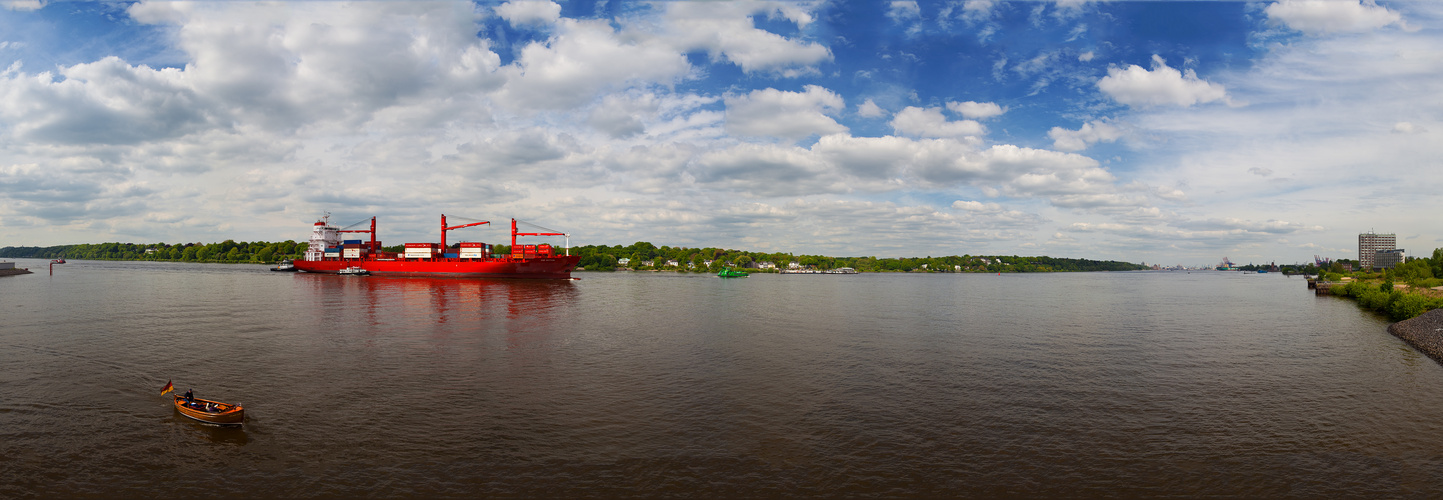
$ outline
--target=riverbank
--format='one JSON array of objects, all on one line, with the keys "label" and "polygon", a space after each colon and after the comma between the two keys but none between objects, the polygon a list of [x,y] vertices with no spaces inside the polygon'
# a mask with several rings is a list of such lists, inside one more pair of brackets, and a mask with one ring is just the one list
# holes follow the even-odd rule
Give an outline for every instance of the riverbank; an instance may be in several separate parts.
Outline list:
[{"label": "riverbank", "polygon": [[[1345,284],[1334,283],[1326,290],[1333,295],[1355,299],[1360,306],[1388,316],[1393,321],[1402,321],[1414,318],[1433,310],[1443,308],[1443,298],[1439,291],[1425,288],[1411,288],[1404,286],[1396,286],[1391,282],[1353,281]],[[1321,283],[1314,286],[1322,287]]]},{"label": "riverbank", "polygon": [[11,268],[9,269],[0,269],[0,276],[8,276],[28,274],[32,274],[32,272],[27,269],[21,268]]},{"label": "riverbank", "polygon": [[1443,363],[1443,309],[1434,309],[1413,318],[1395,323],[1388,327],[1389,332],[1430,357],[1436,361]]}]

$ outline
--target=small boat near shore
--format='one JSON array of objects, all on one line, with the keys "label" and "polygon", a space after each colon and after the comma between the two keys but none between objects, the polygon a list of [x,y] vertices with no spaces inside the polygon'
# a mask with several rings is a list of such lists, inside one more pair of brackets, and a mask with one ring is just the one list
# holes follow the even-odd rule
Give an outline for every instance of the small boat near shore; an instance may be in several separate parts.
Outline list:
[{"label": "small boat near shore", "polygon": [[744,278],[749,276],[749,273],[745,271],[736,270],[729,268],[724,268],[717,276],[721,278]]},{"label": "small boat near shore", "polygon": [[276,272],[295,272],[300,271],[294,265],[291,260],[281,260],[276,266],[271,269],[271,271]]},{"label": "small boat near shore", "polygon": [[182,415],[201,422],[218,425],[242,425],[244,421],[244,408],[239,404],[231,404],[202,399],[194,398],[188,402],[183,395],[174,395],[174,406]]},{"label": "small boat near shore", "polygon": [[791,269],[781,270],[779,274],[859,274],[858,271],[853,268],[847,267],[827,270],[811,269]]},{"label": "small boat near shore", "polygon": [[336,273],[340,275],[355,276],[366,276],[371,275],[369,271],[361,267],[357,266],[352,266],[340,270]]}]

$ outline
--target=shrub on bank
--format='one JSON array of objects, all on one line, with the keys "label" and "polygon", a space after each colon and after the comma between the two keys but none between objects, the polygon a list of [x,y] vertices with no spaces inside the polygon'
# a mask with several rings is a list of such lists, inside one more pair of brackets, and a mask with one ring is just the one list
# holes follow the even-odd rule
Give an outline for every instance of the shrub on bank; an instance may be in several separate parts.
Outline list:
[{"label": "shrub on bank", "polygon": [[1431,301],[1426,297],[1414,294],[1404,294],[1400,292],[1393,292],[1402,295],[1395,300],[1392,300],[1387,306],[1387,310],[1390,317],[1396,321],[1413,318],[1427,312]]},{"label": "shrub on bank", "polygon": [[1376,285],[1355,281],[1342,286],[1333,287],[1330,291],[1333,295],[1350,297],[1356,299],[1360,306],[1387,315],[1392,321],[1400,321],[1418,316],[1432,309],[1443,308],[1443,298],[1431,298],[1421,295],[1392,289],[1391,283]]}]

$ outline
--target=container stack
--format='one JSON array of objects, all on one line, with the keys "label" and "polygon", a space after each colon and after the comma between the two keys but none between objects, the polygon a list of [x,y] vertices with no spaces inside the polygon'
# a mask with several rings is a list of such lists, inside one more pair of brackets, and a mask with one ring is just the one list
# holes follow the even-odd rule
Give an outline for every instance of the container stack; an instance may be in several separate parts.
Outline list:
[{"label": "container stack", "polygon": [[542,244],[538,245],[532,244],[527,245],[517,245],[513,247],[511,257],[514,259],[530,259],[539,257],[544,258],[553,256],[553,247],[548,244]]},{"label": "container stack", "polygon": [[459,257],[464,259],[471,258],[485,258],[490,252],[490,245],[479,242],[461,242],[459,249]]},{"label": "container stack", "polygon": [[341,258],[342,249],[339,245],[334,247],[328,247],[324,249],[323,258],[327,259],[334,258],[338,259]]},{"label": "container stack", "polygon": [[438,244],[432,243],[405,243],[405,258],[409,259],[416,258],[430,259],[438,257],[440,253],[440,248]]},{"label": "container stack", "polygon": [[342,257],[348,259],[359,259],[368,254],[369,250],[366,245],[363,244],[361,240],[345,240],[341,246],[342,250]]}]

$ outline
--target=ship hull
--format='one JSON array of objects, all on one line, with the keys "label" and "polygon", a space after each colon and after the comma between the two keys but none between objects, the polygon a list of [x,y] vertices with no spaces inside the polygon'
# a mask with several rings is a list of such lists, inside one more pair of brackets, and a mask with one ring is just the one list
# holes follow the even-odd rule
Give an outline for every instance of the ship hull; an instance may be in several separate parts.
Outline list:
[{"label": "ship hull", "polygon": [[360,267],[374,275],[396,275],[536,279],[570,279],[570,273],[579,262],[579,256],[554,256],[524,259],[464,259],[454,258],[419,260],[375,260],[353,259],[310,261],[294,261],[293,265],[299,270],[313,273],[336,274],[347,267]]}]

